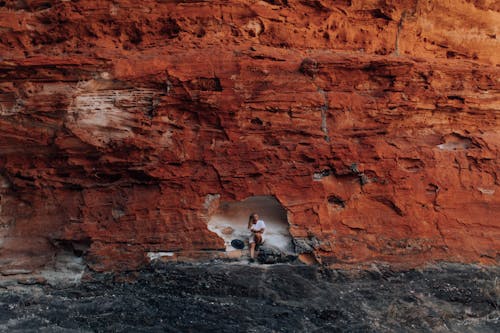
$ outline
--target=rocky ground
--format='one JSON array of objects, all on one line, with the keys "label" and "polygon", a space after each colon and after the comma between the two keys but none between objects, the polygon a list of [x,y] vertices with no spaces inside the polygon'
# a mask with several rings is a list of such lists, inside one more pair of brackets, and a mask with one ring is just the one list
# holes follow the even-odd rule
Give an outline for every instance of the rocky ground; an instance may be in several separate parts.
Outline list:
[{"label": "rocky ground", "polygon": [[283,264],[269,265],[213,262],[209,264],[157,264],[149,270],[112,276],[107,274],[91,275],[86,282],[71,286],[33,285],[29,286],[13,285],[4,288],[0,295],[0,330],[12,332],[180,332],[338,332],[500,332],[499,300],[500,296],[499,267],[484,267],[467,265],[445,264],[421,269],[396,272],[384,266],[374,266],[368,270],[351,271],[327,270],[313,266]]}]

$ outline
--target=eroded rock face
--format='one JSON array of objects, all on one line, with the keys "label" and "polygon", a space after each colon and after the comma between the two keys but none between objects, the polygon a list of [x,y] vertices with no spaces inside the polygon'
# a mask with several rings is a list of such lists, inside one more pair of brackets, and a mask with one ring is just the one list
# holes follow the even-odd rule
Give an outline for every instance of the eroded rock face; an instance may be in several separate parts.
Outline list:
[{"label": "eroded rock face", "polygon": [[0,252],[2,273],[35,269],[51,262],[61,243],[78,249],[93,270],[133,270],[147,262],[147,252],[222,250],[225,243],[206,226],[219,201],[241,200],[252,195],[274,195],[288,213],[291,236],[310,245],[315,257],[327,264],[350,264],[377,260],[413,264],[434,260],[497,263],[500,249],[499,214],[499,57],[498,27],[500,8],[495,1],[402,2],[398,1],[167,1],[50,1],[0,1]]}]

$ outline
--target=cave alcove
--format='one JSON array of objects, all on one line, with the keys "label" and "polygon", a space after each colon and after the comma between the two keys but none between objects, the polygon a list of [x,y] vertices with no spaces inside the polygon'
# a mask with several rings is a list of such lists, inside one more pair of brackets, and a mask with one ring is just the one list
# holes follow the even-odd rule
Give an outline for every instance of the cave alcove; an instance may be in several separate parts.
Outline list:
[{"label": "cave alcove", "polygon": [[231,240],[238,239],[245,241],[245,248],[247,248],[248,238],[250,233],[247,227],[250,214],[257,213],[266,224],[265,239],[265,245],[275,247],[287,253],[293,253],[293,247],[292,238],[289,232],[289,225],[287,219],[287,212],[274,196],[251,196],[241,201],[231,202],[222,202],[215,214],[210,217],[208,224],[208,228],[224,240],[227,252],[237,250],[231,246]]}]

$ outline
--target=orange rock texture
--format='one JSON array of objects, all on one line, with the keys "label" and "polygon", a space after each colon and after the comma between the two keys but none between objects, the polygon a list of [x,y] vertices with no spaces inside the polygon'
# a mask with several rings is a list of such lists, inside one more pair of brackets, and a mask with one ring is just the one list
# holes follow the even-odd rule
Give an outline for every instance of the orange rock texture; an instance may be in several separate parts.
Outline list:
[{"label": "orange rock texture", "polygon": [[146,1],[78,1],[8,0],[0,2],[0,273],[13,274],[43,267],[53,262],[55,254],[66,247],[82,254],[91,269],[100,271],[137,269],[147,262],[147,251],[193,252],[224,249],[224,242],[207,228],[207,221],[221,202],[236,201],[255,195],[274,195],[287,211],[291,235],[326,265],[355,265],[377,261],[415,265],[436,260],[498,264],[500,249],[500,93],[500,5],[496,0],[396,1],[386,0]]}]

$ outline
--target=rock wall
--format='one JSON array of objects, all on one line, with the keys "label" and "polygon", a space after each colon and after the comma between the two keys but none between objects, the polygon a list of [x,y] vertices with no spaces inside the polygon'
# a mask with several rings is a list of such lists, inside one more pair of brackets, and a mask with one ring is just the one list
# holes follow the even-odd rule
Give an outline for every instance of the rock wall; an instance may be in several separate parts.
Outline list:
[{"label": "rock wall", "polygon": [[82,1],[0,0],[0,269],[2,274],[24,273],[51,263],[62,248],[83,256],[92,270],[134,270],[147,262],[146,252],[162,251],[191,253],[224,249],[224,242],[206,226],[221,201],[237,201],[253,195],[274,195],[287,211],[291,234],[300,246],[326,265],[356,264],[380,261],[413,265],[436,260],[498,264],[500,246],[499,148],[500,74],[499,32],[500,8],[497,1],[383,1],[328,0],[208,1]]}]

